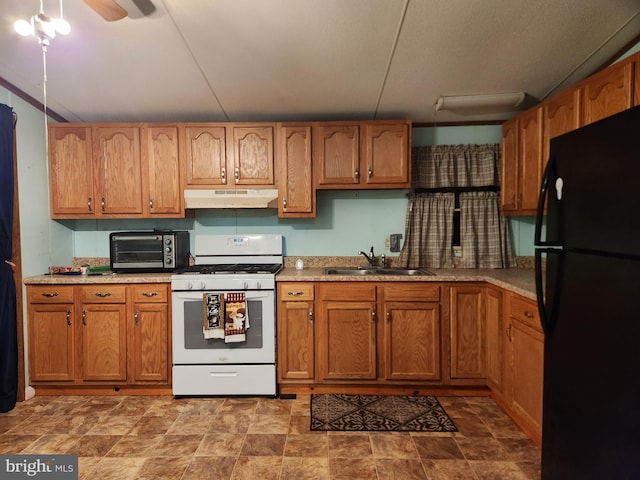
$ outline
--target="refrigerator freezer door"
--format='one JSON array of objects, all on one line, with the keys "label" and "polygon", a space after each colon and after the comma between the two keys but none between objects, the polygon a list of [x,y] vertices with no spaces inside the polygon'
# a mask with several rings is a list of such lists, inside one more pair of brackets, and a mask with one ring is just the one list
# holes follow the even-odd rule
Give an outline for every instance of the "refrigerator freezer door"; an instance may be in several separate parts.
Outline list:
[{"label": "refrigerator freezer door", "polygon": [[640,256],[640,222],[636,221],[640,206],[640,107],[636,107],[552,139],[550,145],[550,162],[553,167],[546,170],[547,202],[546,244],[554,244],[570,249],[609,252],[623,255]]},{"label": "refrigerator freezer door", "polygon": [[640,478],[640,433],[640,318],[640,262],[605,256],[565,252],[554,256],[555,267],[559,273],[548,278],[547,289],[552,288],[558,300],[552,310],[550,322],[552,327],[545,339],[544,391],[542,454],[542,479],[607,479]]}]

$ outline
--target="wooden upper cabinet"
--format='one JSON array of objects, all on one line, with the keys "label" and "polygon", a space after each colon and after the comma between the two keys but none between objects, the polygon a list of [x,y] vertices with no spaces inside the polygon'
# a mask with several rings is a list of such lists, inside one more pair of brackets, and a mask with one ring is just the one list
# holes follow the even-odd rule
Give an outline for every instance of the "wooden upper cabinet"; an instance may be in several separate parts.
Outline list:
[{"label": "wooden upper cabinet", "polygon": [[140,145],[139,126],[122,125],[124,126],[100,126],[95,128],[93,132],[94,154],[97,176],[96,192],[99,203],[99,212],[104,215],[111,214],[138,215],[143,214],[142,175]]},{"label": "wooden upper cabinet", "polygon": [[581,125],[586,125],[634,106],[633,100],[634,96],[633,88],[634,84],[634,61],[636,57],[630,57],[599,72],[588,78],[579,85],[582,95],[582,118]]},{"label": "wooden upper cabinet", "polygon": [[317,188],[352,188],[359,183],[360,175],[360,125],[351,123],[337,123],[331,122],[318,124],[314,141],[316,152],[315,159],[317,163],[315,184]]},{"label": "wooden upper cabinet", "polygon": [[319,189],[366,189],[389,188],[410,188],[410,121],[373,121],[371,122],[324,122],[317,124],[314,141],[315,147],[314,163],[315,167],[315,186]]},{"label": "wooden upper cabinet", "polygon": [[279,192],[278,213],[280,217],[315,217],[315,194],[312,183],[312,127],[308,124],[278,124],[277,157],[279,176],[278,180]]},{"label": "wooden upper cabinet", "polygon": [[66,218],[71,215],[78,218],[85,217],[92,217],[95,213],[95,200],[93,176],[92,131],[91,126],[83,125],[50,124],[48,128],[49,144],[50,200],[51,218]]},{"label": "wooden upper cabinet", "polygon": [[555,137],[570,131],[576,129],[580,126],[580,89],[569,89],[554,96],[545,101],[542,106],[543,139],[542,152],[542,165],[543,171],[549,156],[549,150],[550,140]]},{"label": "wooden upper cabinet", "polygon": [[542,109],[537,107],[520,116],[519,121],[519,151],[518,155],[519,159],[519,208],[522,214],[534,214],[536,210],[542,172]]},{"label": "wooden upper cabinet", "polygon": [[147,163],[147,168],[143,170],[148,176],[148,180],[142,183],[143,187],[148,186],[147,202],[149,214],[153,216],[184,216],[183,197],[180,182],[179,148],[178,143],[178,126],[153,126],[143,127],[144,146],[146,150],[144,157]]},{"label": "wooden upper cabinet", "polygon": [[233,162],[233,168],[231,184],[247,186],[266,185],[274,186],[274,134],[275,126],[271,124],[247,124],[235,125],[231,124],[230,128],[227,155]]},{"label": "wooden upper cabinet", "polygon": [[226,186],[228,182],[226,136],[226,126],[214,124],[186,124],[180,126],[184,156],[183,161],[184,186],[190,188],[206,186]]},{"label": "wooden upper cabinet", "polygon": [[410,130],[408,122],[380,123],[380,122],[365,124],[364,139],[364,155],[366,166],[366,175],[363,180],[369,187],[390,185],[394,188],[410,187]]},{"label": "wooden upper cabinet", "polygon": [[519,122],[517,117],[502,124],[501,159],[502,178],[501,183],[501,207],[504,214],[515,213],[518,209],[518,132]]}]

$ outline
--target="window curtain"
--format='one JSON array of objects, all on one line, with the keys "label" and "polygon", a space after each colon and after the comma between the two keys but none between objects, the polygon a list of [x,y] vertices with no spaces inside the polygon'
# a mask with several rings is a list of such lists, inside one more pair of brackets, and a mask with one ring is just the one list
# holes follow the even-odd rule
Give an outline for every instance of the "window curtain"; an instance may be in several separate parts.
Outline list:
[{"label": "window curtain", "polygon": [[[399,257],[400,265],[406,267],[450,268],[454,266],[452,240],[455,193],[440,191],[450,189],[494,189],[500,185],[500,144],[484,144],[480,145],[442,145],[412,148],[412,192],[409,196],[405,230],[405,241]],[[460,234],[462,258],[456,259],[455,266],[462,268],[505,268],[515,266],[515,259],[512,254],[508,224],[500,212],[500,201],[497,193],[488,191],[469,191],[460,193]]]},{"label": "window curtain", "polygon": [[515,260],[512,253],[506,219],[500,213],[500,200],[498,194],[494,192],[482,191],[478,192],[460,192],[460,239],[462,255],[458,264],[458,268],[507,268],[515,266]]},{"label": "window curtain", "polygon": [[451,251],[451,245],[453,237],[453,214],[455,206],[455,195],[451,193],[424,193],[415,195],[410,198],[406,220],[404,245],[398,259],[400,266],[407,268],[432,267],[443,268],[449,268],[453,267]]},{"label": "window curtain", "polygon": [[10,264],[12,256],[13,205],[14,189],[13,152],[13,113],[11,108],[4,104],[0,104],[0,412],[7,412],[13,409],[17,400],[18,372],[18,354],[16,320],[16,291],[12,269]]}]

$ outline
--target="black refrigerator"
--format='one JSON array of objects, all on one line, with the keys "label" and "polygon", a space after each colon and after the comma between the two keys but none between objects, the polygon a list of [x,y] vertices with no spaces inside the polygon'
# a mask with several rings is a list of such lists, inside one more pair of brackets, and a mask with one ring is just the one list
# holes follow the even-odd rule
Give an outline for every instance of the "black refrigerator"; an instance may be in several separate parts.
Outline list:
[{"label": "black refrigerator", "polygon": [[542,181],[535,230],[536,288],[542,324],[545,335],[542,446],[542,479],[640,479],[640,107],[636,107],[552,139],[549,158]]}]

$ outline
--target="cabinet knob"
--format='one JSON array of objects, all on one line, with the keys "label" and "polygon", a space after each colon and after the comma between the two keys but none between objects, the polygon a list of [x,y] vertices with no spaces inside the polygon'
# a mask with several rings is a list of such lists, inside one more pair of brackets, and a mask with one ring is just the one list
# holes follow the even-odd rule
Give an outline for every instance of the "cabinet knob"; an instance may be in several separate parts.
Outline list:
[{"label": "cabinet knob", "polygon": [[286,293],[288,294],[286,295],[291,296],[298,296],[303,295],[303,292],[301,291],[290,291]]},{"label": "cabinet knob", "polygon": [[101,206],[102,212],[105,212],[106,210],[106,202],[105,197],[102,197],[101,200]]},{"label": "cabinet knob", "polygon": [[153,210],[154,206],[153,205],[153,199],[151,196],[149,199],[149,204],[150,210]]},{"label": "cabinet knob", "polygon": [[71,317],[71,311],[69,310],[67,310],[66,315],[66,321],[68,326],[71,326],[72,324],[70,319]]},{"label": "cabinet knob", "polygon": [[527,318],[534,318],[535,316],[535,314],[527,311],[525,311],[524,314]]},{"label": "cabinet knob", "polygon": [[354,183],[358,183],[359,179],[359,171],[357,168],[354,172]]},{"label": "cabinet knob", "polygon": [[139,311],[136,310],[135,314],[134,315],[134,322],[136,326],[139,325]]},{"label": "cabinet knob", "polygon": [[87,205],[89,213],[90,212],[92,212],[92,197],[88,197]]},{"label": "cabinet knob", "polygon": [[373,175],[373,172],[371,167],[369,167],[368,170],[368,178],[371,179]]},{"label": "cabinet knob", "polygon": [[377,314],[375,307],[374,309],[372,309],[371,315],[373,323],[374,322],[376,322]]},{"label": "cabinet knob", "polygon": [[50,292],[44,292],[43,291],[42,296],[49,298],[53,298],[58,296],[59,294],[56,292],[48,293]]},{"label": "cabinet knob", "polygon": [[287,208],[287,202],[286,198],[283,198],[283,210],[286,210]]},{"label": "cabinet knob", "polygon": [[82,313],[82,323],[85,327],[87,324],[87,319],[86,321],[87,314],[86,310],[83,310]]},{"label": "cabinet knob", "polygon": [[391,321],[391,312],[389,311],[387,311],[386,316],[387,322],[390,323]]},{"label": "cabinet knob", "polygon": [[237,184],[239,181],[239,169],[237,166],[234,171],[235,181]]},{"label": "cabinet knob", "polygon": [[97,292],[96,291],[95,296],[99,297],[104,298],[111,296],[111,293],[109,292]]},{"label": "cabinet knob", "polygon": [[310,307],[308,311],[309,323],[312,324],[313,324],[314,320],[314,314],[313,307]]},{"label": "cabinet knob", "polygon": [[149,298],[152,297],[159,295],[158,294],[158,292],[143,292],[142,295]]},{"label": "cabinet knob", "polygon": [[226,184],[226,168],[223,167],[221,170],[221,179],[223,184]]}]

